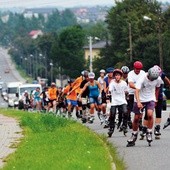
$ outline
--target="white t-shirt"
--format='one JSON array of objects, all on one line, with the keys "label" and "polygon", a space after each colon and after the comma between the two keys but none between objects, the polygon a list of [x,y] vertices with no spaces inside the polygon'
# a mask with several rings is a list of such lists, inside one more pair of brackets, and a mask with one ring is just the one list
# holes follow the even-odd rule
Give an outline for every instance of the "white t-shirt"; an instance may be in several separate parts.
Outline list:
[{"label": "white t-shirt", "polygon": [[112,96],[111,102],[111,106],[118,106],[123,104],[127,104],[126,98],[125,96],[125,92],[129,91],[128,90],[128,87],[126,82],[123,80],[122,80],[118,83],[114,80],[112,80],[109,85],[109,90],[111,93],[111,98]]},{"label": "white t-shirt", "polygon": [[[160,86],[163,82],[161,78],[162,77],[158,77],[158,79],[153,81],[150,81],[147,76],[147,72],[145,76],[146,77],[144,77],[137,82],[135,86],[136,86],[137,89],[140,89],[139,94],[140,102],[143,102],[156,101],[155,90],[156,87],[160,87]],[[136,97],[135,100],[136,102]]]},{"label": "white t-shirt", "polygon": [[[145,71],[141,70],[140,69],[140,73],[138,74],[135,73],[133,69],[132,72],[131,70],[128,74],[128,83],[131,82],[133,82],[135,85],[137,81],[141,79],[141,78],[145,76]],[[133,89],[128,86],[128,90],[129,94],[134,94],[135,90],[136,89]]]},{"label": "white t-shirt", "polygon": [[104,85],[105,83],[104,78],[99,77],[97,81],[98,81],[102,88],[103,89],[104,89]]}]

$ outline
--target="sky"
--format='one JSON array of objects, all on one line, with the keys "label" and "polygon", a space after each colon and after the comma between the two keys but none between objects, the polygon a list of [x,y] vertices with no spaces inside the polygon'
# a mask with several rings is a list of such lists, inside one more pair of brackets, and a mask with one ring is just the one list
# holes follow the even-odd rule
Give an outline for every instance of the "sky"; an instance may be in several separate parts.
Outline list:
[{"label": "sky", "polygon": [[[0,8],[18,7],[32,8],[33,7],[45,7],[49,6],[62,7],[70,7],[88,5],[90,6],[95,5],[114,5],[114,0],[0,0]],[[170,2],[170,0],[159,0],[157,1],[164,2]]]}]

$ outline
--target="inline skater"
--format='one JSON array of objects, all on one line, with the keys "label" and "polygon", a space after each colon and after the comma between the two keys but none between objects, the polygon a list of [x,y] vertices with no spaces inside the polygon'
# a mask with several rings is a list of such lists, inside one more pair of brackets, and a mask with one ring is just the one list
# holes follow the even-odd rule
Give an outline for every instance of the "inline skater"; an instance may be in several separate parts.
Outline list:
[{"label": "inline skater", "polygon": [[89,82],[86,83],[78,96],[78,98],[81,98],[82,93],[86,90],[87,87],[89,90],[89,94],[90,110],[90,115],[89,122],[92,123],[93,123],[94,119],[94,115],[95,103],[97,106],[97,111],[100,112],[101,110],[101,95],[102,89],[100,83],[95,80],[94,77],[95,79],[95,74],[92,72],[91,72],[88,74]]},{"label": "inline skater", "polygon": [[[74,91],[75,91],[77,95],[78,96],[81,90],[80,87],[80,85],[84,79],[86,79],[87,76],[88,78],[88,71],[87,70],[83,70],[81,73],[81,76],[77,77],[79,78],[76,78],[72,84],[72,90],[69,92]],[[78,100],[77,102],[78,106],[76,108],[76,116],[77,118],[81,118],[82,116],[82,105],[81,101]]]},{"label": "inline skater", "polygon": [[[109,85],[110,83],[113,79],[114,78],[113,75],[114,68],[112,67],[110,67],[106,69],[107,74],[104,79],[104,80],[106,83],[106,112],[107,118],[110,114],[111,102],[111,97],[108,90],[109,89]],[[110,123],[107,121],[105,121],[105,123],[104,128],[108,128],[110,126],[108,124]]]},{"label": "inline skater", "polygon": [[[89,107],[88,106],[88,100],[89,102],[88,98],[89,94],[89,90],[87,87],[85,91],[84,89],[84,92],[81,94],[81,98],[78,99],[79,103],[80,101],[82,105],[82,112],[83,110],[82,117],[82,123],[86,123],[88,119],[87,111]],[[80,89],[82,90],[85,85],[89,80],[88,76],[87,75],[80,85]]]},{"label": "inline skater", "polygon": [[[101,98],[102,99],[101,102],[101,111],[102,111],[100,115],[98,115],[99,118],[101,122],[101,124],[106,121],[107,121],[106,108],[106,82],[104,81],[105,73],[106,73],[104,69],[101,69],[100,72],[100,76],[97,80],[100,84],[102,89]],[[98,113],[100,113],[99,111]]]},{"label": "inline skater", "polygon": [[[130,70],[129,69],[127,66],[122,66],[121,68],[122,74],[123,72],[122,79],[123,80],[128,84],[128,74]],[[122,125],[121,127],[122,119],[122,114],[124,113],[119,112],[118,115],[118,119],[117,130],[118,128],[120,132],[123,130]],[[129,112],[128,113],[129,117],[128,115],[128,124],[131,129],[131,127],[133,125],[130,124],[131,120],[130,122],[131,118]],[[126,99],[128,103],[128,95],[126,95]]]},{"label": "inline skater", "polygon": [[[133,65],[133,67],[134,69],[129,72],[128,75],[128,88],[129,86],[128,93],[129,91],[128,100],[128,116],[129,114],[128,118],[129,116],[128,120],[128,124],[130,129],[132,128],[131,113],[133,109],[134,99],[134,93],[136,88],[135,85],[137,81],[141,79],[141,76],[142,78],[145,74],[145,71],[142,70],[143,66],[142,62],[138,61],[135,61]],[[140,123],[141,125],[142,123],[142,118],[141,116]],[[140,131],[142,126],[142,124],[140,127]]]},{"label": "inline skater", "polygon": [[[162,81],[159,75],[159,70],[154,67],[153,67],[148,70],[148,73],[147,73],[136,82],[135,87],[136,88],[135,93],[135,100],[133,108],[133,111],[135,114],[133,122],[133,130],[131,138],[126,142],[128,142],[127,147],[136,145],[135,144],[135,142],[137,138],[139,125],[139,121],[141,118],[142,113],[139,111],[145,107],[148,119],[147,127],[147,131],[146,136],[149,146],[152,141],[152,137],[153,119],[153,114],[155,106],[155,103],[158,96],[158,91]],[[155,93],[155,87],[156,89],[156,96]]]},{"label": "inline skater", "polygon": [[116,78],[112,80],[109,85],[109,91],[111,94],[111,107],[109,119],[109,129],[108,136],[111,137],[114,131],[115,125],[116,109],[118,108],[119,113],[122,113],[123,115],[123,123],[122,128],[125,135],[127,132],[127,107],[126,94],[128,90],[128,88],[127,83],[123,80],[121,80],[123,74],[121,70],[119,69],[115,69],[113,72],[113,76]]},{"label": "inline skater", "polygon": [[52,81],[51,86],[48,90],[48,98],[49,100],[47,110],[49,113],[50,109],[51,108],[52,108],[52,112],[55,113],[56,113],[57,98],[57,88],[55,83],[53,82]]},{"label": "inline skater", "polygon": [[68,85],[64,88],[62,96],[66,94],[67,106],[68,112],[68,116],[69,118],[72,117],[72,112],[75,106],[76,108],[78,105],[77,100],[77,96],[76,89],[73,90],[74,85],[74,81],[72,79],[68,79]]}]

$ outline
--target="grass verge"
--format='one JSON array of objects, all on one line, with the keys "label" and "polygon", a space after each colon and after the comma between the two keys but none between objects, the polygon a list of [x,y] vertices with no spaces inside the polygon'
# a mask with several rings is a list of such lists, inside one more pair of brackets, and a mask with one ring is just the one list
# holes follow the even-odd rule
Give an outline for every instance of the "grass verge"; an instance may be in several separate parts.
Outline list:
[{"label": "grass verge", "polygon": [[[121,170],[126,169],[124,165],[123,160],[119,159],[115,148],[108,144],[105,137],[101,137],[85,127],[75,121],[49,115],[36,114],[15,110],[1,110],[0,111],[5,115],[17,118],[19,120],[20,124],[24,131],[24,137],[18,147],[15,153],[11,154],[5,161],[8,162],[3,169],[6,170],[16,169],[19,170],[27,169],[32,170],[48,170],[53,169],[68,170],[84,170],[89,169],[108,170],[112,169],[111,163],[114,162],[117,170]],[[110,155],[112,155],[112,160]]]}]

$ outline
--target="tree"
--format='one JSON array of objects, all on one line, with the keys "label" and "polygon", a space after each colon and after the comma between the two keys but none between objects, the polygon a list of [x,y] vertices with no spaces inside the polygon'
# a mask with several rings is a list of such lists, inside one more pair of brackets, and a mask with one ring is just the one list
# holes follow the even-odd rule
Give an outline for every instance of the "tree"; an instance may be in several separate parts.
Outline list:
[{"label": "tree", "polygon": [[59,38],[59,48],[58,52],[56,56],[56,60],[59,64],[59,65],[63,70],[66,75],[68,75],[73,78],[79,75],[80,73],[84,68],[85,61],[84,57],[84,53],[83,49],[84,43],[85,35],[81,27],[79,26],[73,26],[65,29],[60,33]]},{"label": "tree", "polygon": [[[133,60],[141,60],[144,64],[145,69],[147,69],[154,64],[158,63],[156,59],[158,55],[158,48],[154,46],[158,42],[157,35],[156,22],[146,23],[143,18],[144,15],[154,18],[158,18],[159,14],[161,10],[160,4],[155,0],[125,0],[121,2],[116,2],[116,6],[112,7],[108,13],[107,18],[108,28],[111,35],[111,47],[107,49],[110,50],[106,54],[112,54],[111,60],[115,62],[115,65],[120,62],[122,62],[130,66],[132,63],[129,62],[130,57],[129,56],[129,24],[130,22],[132,32],[133,54]],[[108,58],[108,56],[105,57]]]}]

